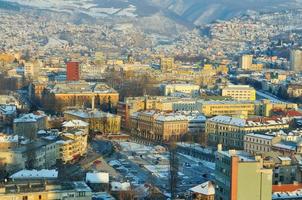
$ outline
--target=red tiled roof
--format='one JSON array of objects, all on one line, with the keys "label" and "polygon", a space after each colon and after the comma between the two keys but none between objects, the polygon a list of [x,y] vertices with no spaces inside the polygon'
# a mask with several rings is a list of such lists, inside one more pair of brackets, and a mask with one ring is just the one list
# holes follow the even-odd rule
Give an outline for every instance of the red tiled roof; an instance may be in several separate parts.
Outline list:
[{"label": "red tiled roof", "polygon": [[285,113],[285,115],[289,117],[300,116],[302,116],[302,113],[298,111],[294,110],[290,110]]},{"label": "red tiled roof", "polygon": [[298,189],[302,189],[302,184],[285,184],[283,185],[273,185],[272,188],[272,192],[292,192],[298,190]]}]

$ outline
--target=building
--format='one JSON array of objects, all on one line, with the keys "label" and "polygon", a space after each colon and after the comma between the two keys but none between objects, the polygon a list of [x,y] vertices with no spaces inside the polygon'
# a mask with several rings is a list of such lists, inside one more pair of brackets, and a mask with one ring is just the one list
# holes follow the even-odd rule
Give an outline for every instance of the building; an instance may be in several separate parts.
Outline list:
[{"label": "building", "polygon": [[174,58],[165,58],[163,56],[160,60],[160,68],[162,72],[172,72],[172,71],[174,67]]},{"label": "building", "polygon": [[66,67],[66,73],[67,81],[79,81],[80,79],[80,71],[79,62],[67,62]]},{"label": "building", "polygon": [[178,113],[166,113],[153,110],[146,110],[139,112],[133,113],[131,116],[131,132],[141,137],[152,140],[161,141],[168,141],[172,136],[178,139],[183,135],[188,132],[188,121],[187,117]]},{"label": "building", "polygon": [[288,97],[293,98],[297,98],[302,96],[302,85],[298,84],[289,84],[287,88],[287,93]]},{"label": "building", "polygon": [[16,118],[17,114],[17,109],[15,105],[1,105],[0,103],[0,127],[11,126],[13,124],[13,120]]},{"label": "building", "polygon": [[87,147],[88,135],[86,131],[81,129],[76,129],[72,130],[69,130],[60,134],[61,139],[55,142],[58,146],[57,148],[59,152],[59,155],[58,159],[64,163],[71,163],[78,160],[80,157],[84,156],[87,152]]},{"label": "building", "polygon": [[225,148],[244,149],[244,136],[249,133],[265,132],[283,129],[289,129],[289,123],[288,119],[284,118],[266,118],[262,117],[260,118],[256,118],[244,119],[226,116],[217,116],[212,118],[211,118],[206,121],[206,132],[205,130],[207,140],[209,145],[215,146],[221,143]]},{"label": "building", "polygon": [[214,184],[210,181],[208,181],[206,182],[201,184],[194,187],[188,190],[192,193],[192,199],[195,200],[214,200],[215,194],[215,188]]},{"label": "building", "polygon": [[228,86],[222,89],[222,96],[231,97],[236,100],[241,101],[247,100],[251,101],[255,101],[256,99],[256,90],[248,85],[228,85]]},{"label": "building", "polygon": [[117,115],[121,116],[121,121],[122,128],[130,129],[130,116],[135,112],[143,110],[149,110],[172,111],[197,111],[196,100],[189,98],[170,97],[162,96],[144,96],[142,97],[126,97],[123,102],[119,102],[117,110]]},{"label": "building", "polygon": [[119,94],[114,89],[103,83],[74,82],[67,82],[63,83],[59,83],[53,84],[48,85],[43,95],[44,98],[42,98],[46,106],[54,102],[55,104],[53,109],[62,111],[67,109],[71,107],[74,108],[82,108],[83,106],[92,108],[96,107],[102,108],[108,110],[116,108],[117,104],[119,100]]},{"label": "building", "polygon": [[272,190],[273,194],[272,195],[272,200],[282,200],[286,199],[297,200],[302,199],[302,184],[297,182],[295,182],[291,184],[279,184],[273,185]]},{"label": "building", "polygon": [[275,144],[281,141],[281,136],[271,135],[265,134],[249,133],[244,136],[244,150],[249,153],[254,155],[258,154],[262,154],[267,152],[271,152],[273,144]]},{"label": "building", "polygon": [[61,200],[92,200],[92,193],[91,189],[87,186],[85,182],[67,182],[47,181],[43,181],[37,180],[39,181],[28,180],[30,181],[17,181],[5,183],[6,184],[1,184],[0,189],[0,199],[3,200],[54,200],[52,199]]},{"label": "building", "polygon": [[253,55],[242,55],[240,58],[239,63],[239,67],[244,70],[248,70],[252,67],[253,61]]},{"label": "building", "polygon": [[302,68],[302,50],[300,49],[295,49],[291,50],[290,54],[290,58],[291,70],[297,72],[301,72]]},{"label": "building", "polygon": [[272,199],[272,169],[263,169],[262,159],[259,157],[252,157],[248,154],[244,152],[240,151],[232,150],[226,151],[222,151],[220,146],[216,155],[215,178],[216,187],[215,194],[215,200],[232,200],[236,199],[241,200],[268,200]]},{"label": "building", "polygon": [[243,116],[254,115],[255,113],[255,106],[254,102],[248,101],[210,101],[198,100],[197,103],[198,110],[207,117],[215,116],[220,115],[234,116],[238,116],[243,115]]},{"label": "building", "polygon": [[121,117],[117,115],[96,110],[72,110],[64,112],[64,118],[67,120],[80,120],[85,122],[89,124],[89,130],[90,132],[101,133],[106,135],[115,134],[119,134],[120,132],[121,121]]},{"label": "building", "polygon": [[13,123],[13,127],[14,133],[20,136],[23,136],[29,139],[35,139],[39,130],[43,130],[47,128],[47,117],[44,112],[40,111],[38,111],[34,113],[25,114],[21,116],[18,118],[14,119]]},{"label": "building", "polygon": [[190,94],[188,95],[195,97],[199,95],[200,86],[199,85],[189,84],[165,84],[161,86],[161,87],[165,96],[170,96],[176,93]]},{"label": "building", "polygon": [[257,115],[261,116],[265,116],[267,117],[271,116],[273,111],[277,109],[280,110],[298,110],[298,105],[293,103],[277,102],[272,101],[268,100],[254,101],[227,101],[223,100],[217,101],[212,100],[208,101],[204,100],[198,100],[196,103],[197,109],[207,117],[218,116],[216,115],[238,116],[242,116],[246,118],[249,116]]},{"label": "building", "polygon": [[23,169],[11,175],[9,178],[13,180],[13,181],[18,180],[54,180],[58,178],[58,171],[54,169],[50,170],[46,169],[38,170],[31,170]]}]

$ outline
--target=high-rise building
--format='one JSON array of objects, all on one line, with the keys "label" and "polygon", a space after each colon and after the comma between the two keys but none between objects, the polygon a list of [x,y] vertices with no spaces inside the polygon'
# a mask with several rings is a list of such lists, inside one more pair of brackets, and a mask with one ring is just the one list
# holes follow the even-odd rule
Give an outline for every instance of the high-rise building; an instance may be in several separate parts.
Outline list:
[{"label": "high-rise building", "polygon": [[248,154],[246,152],[233,150],[226,151],[222,151],[220,146],[216,155],[215,177],[216,181],[215,200],[267,200],[272,199],[272,169],[263,169],[263,162],[261,157],[252,157]]},{"label": "high-rise building", "polygon": [[239,62],[240,68],[246,70],[250,69],[253,64],[253,55],[242,55],[240,58]]},{"label": "high-rise building", "polygon": [[300,49],[293,49],[290,54],[291,70],[298,72],[302,71],[302,50]]},{"label": "high-rise building", "polygon": [[67,81],[79,81],[80,77],[79,70],[80,72],[79,66],[79,62],[67,62]]}]

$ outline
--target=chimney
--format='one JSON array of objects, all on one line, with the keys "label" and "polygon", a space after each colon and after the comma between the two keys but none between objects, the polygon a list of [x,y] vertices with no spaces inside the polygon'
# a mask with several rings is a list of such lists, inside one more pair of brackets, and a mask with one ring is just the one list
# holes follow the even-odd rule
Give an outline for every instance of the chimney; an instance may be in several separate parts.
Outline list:
[{"label": "chimney", "polygon": [[92,96],[92,103],[91,101],[92,106],[92,110],[96,109],[95,108],[95,96]]}]

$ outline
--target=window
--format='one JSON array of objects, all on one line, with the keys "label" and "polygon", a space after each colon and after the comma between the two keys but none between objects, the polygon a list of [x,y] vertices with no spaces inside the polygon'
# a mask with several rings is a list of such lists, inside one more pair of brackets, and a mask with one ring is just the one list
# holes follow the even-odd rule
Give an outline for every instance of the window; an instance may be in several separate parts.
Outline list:
[{"label": "window", "polygon": [[39,195],[39,200],[43,199],[42,198],[42,195]]},{"label": "window", "polygon": [[22,200],[28,200],[28,196],[24,196],[23,195]]},{"label": "window", "polygon": [[79,192],[79,197],[85,197],[85,192]]}]

